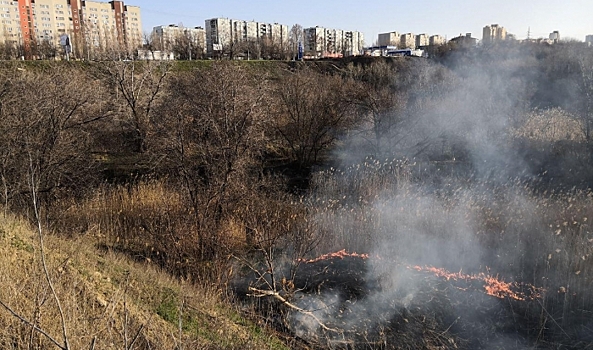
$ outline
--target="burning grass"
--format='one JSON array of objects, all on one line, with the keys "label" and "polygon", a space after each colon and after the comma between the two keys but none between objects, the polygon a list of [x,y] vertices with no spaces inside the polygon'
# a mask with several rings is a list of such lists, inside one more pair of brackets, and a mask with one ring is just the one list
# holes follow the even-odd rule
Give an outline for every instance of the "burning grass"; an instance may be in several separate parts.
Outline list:
[{"label": "burning grass", "polygon": [[[326,235],[313,256],[299,260],[293,302],[301,308],[318,311],[317,317],[330,328],[343,329],[353,343],[394,341],[385,348],[401,346],[392,336],[397,332],[390,326],[406,322],[394,316],[412,312],[416,320],[429,320],[433,326],[420,332],[425,335],[433,333],[450,336],[456,346],[464,348],[481,348],[495,344],[501,348],[527,346],[553,347],[559,344],[593,344],[593,338],[588,331],[593,304],[590,287],[593,283],[592,245],[593,235],[590,222],[593,212],[593,197],[590,191],[572,190],[546,190],[529,180],[518,179],[503,181],[451,176],[432,186],[410,180],[413,163],[368,159],[363,163],[343,169],[331,169],[316,176],[315,196],[308,202],[315,225]],[[296,332],[309,339],[338,341],[335,335],[319,333],[315,326],[302,328],[302,317],[297,317]],[[418,333],[410,329],[398,339]],[[414,348],[431,348],[426,344],[415,343]]]},{"label": "burning grass", "polygon": [[[541,303],[543,290],[534,287],[505,282],[501,279],[485,274],[468,275],[461,273],[452,273],[440,268],[412,266],[405,266],[391,257],[385,258],[354,253],[342,250],[300,262],[290,290],[271,291],[261,284],[250,288],[252,295],[261,298],[269,297],[271,302],[265,304],[283,315],[281,324],[311,344],[338,349],[369,347],[382,349],[399,348],[429,349],[442,348],[480,348],[494,344],[504,347],[509,339],[524,346],[530,345],[529,328],[524,326],[525,316],[524,312],[535,304]],[[390,273],[376,274],[375,268],[378,264],[390,266]]]}]

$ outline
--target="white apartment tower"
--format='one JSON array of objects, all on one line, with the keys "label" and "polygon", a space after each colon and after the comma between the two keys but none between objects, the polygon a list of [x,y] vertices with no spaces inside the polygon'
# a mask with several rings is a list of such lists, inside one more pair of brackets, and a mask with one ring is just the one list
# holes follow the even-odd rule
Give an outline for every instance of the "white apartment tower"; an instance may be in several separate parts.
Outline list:
[{"label": "white apartment tower", "polygon": [[505,28],[496,24],[491,24],[493,25],[488,25],[483,28],[483,36],[482,40],[484,44],[488,44],[493,43],[499,41],[506,40],[507,32]]},{"label": "white apartment tower", "polygon": [[317,26],[304,29],[304,53],[306,57],[315,58],[334,58],[361,55],[363,50],[364,42],[364,37],[362,33],[355,31],[345,31],[337,29],[330,29]]},{"label": "white apartment tower", "polygon": [[426,34],[417,34],[415,40],[415,44],[417,48],[422,47],[428,46],[429,44],[429,36]]},{"label": "white apartment tower", "polygon": [[378,36],[378,40],[377,45],[380,46],[399,46],[400,44],[400,35],[398,32],[394,31],[395,32],[383,33],[379,34]]},{"label": "white apartment tower", "polygon": [[275,44],[285,47],[288,43],[288,26],[276,23],[272,24],[252,21],[235,20],[226,18],[214,18],[205,20],[205,25],[206,47],[208,55],[221,54],[230,46],[238,42],[265,40],[270,40]]},{"label": "white apartment tower", "polygon": [[405,33],[407,34],[402,34],[400,37],[400,48],[404,49],[406,48],[415,49],[416,47],[416,38],[414,34],[412,33]]},{"label": "white apartment tower", "polygon": [[432,46],[437,46],[444,45],[446,41],[444,37],[440,35],[434,35],[429,37],[429,45]]},{"label": "white apartment tower", "polygon": [[207,53],[206,44],[206,32],[202,27],[188,28],[182,26],[172,25],[167,26],[160,26],[154,27],[151,35],[156,48],[161,51],[172,52],[174,47],[178,41],[182,40],[186,41],[194,47],[201,48],[202,52],[195,55]]}]

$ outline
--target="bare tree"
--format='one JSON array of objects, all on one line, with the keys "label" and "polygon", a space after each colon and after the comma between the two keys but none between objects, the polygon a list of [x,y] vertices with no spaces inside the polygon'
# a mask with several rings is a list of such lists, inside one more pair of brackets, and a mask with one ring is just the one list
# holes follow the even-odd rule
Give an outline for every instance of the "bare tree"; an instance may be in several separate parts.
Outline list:
[{"label": "bare tree", "polygon": [[299,50],[299,45],[304,46],[304,34],[303,27],[299,24],[294,24],[291,28],[289,34],[289,48],[291,57],[294,61],[298,58]]},{"label": "bare tree", "polygon": [[173,42],[171,44],[171,50],[174,54],[176,58],[183,60],[202,59],[204,55],[205,42],[202,37],[198,34],[199,32],[190,28],[185,28],[181,26],[177,35],[173,38]]},{"label": "bare tree", "polygon": [[179,179],[181,187],[185,190],[195,218],[200,250],[204,257],[210,257],[220,253],[224,238],[218,233],[227,219],[247,202],[260,186],[262,174],[257,169],[265,144],[263,131],[266,120],[264,116],[264,82],[258,80],[240,67],[232,63],[219,62],[214,64],[211,69],[198,71],[187,77],[176,77],[172,84],[173,89],[163,104],[168,107],[160,112],[155,125],[158,130],[156,135],[154,149],[160,148],[163,170],[173,172],[170,176]]},{"label": "bare tree", "polygon": [[284,145],[283,149],[287,157],[301,168],[307,168],[318,162],[323,151],[332,146],[343,131],[354,122],[353,101],[345,97],[349,95],[349,90],[352,86],[351,81],[337,76],[322,75],[309,69],[302,69],[291,73],[276,86],[275,95],[278,100],[275,121],[275,128]]},{"label": "bare tree", "polygon": [[168,62],[129,62],[113,61],[103,63],[101,67],[101,72],[111,88],[116,102],[120,102],[121,109],[120,114],[122,124],[131,130],[133,137],[132,143],[136,152],[146,152],[146,139],[149,127],[149,121],[153,111],[153,107],[160,97],[172,64]]},{"label": "bare tree", "polygon": [[4,93],[0,98],[1,103],[0,114],[1,118],[0,129],[4,136],[1,141],[2,157],[0,172],[4,186],[3,202],[11,204],[18,208],[26,208],[29,195],[29,181],[26,175],[30,166],[30,159],[37,174],[36,185],[39,201],[47,209],[51,207],[59,193],[67,192],[83,184],[88,184],[93,176],[90,171],[94,163],[90,161],[90,135],[89,128],[95,122],[110,115],[101,98],[101,88],[99,84],[87,82],[87,77],[82,72],[62,69],[54,66],[45,74],[18,69],[4,71],[5,83]]}]

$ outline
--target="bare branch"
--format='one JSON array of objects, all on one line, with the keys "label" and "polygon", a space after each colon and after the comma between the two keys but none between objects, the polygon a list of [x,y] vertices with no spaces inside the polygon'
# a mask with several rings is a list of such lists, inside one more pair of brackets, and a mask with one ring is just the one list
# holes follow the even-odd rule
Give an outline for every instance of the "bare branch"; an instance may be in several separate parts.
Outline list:
[{"label": "bare branch", "polygon": [[31,327],[37,332],[43,335],[44,336],[59,348],[64,350],[68,350],[68,348],[62,345],[50,335],[42,329],[33,323],[29,321],[20,315],[11,308],[1,300],[0,301],[0,305],[6,309],[11,314],[22,322]]},{"label": "bare branch", "polygon": [[264,297],[272,297],[278,300],[288,307],[297,311],[314,319],[318,323],[320,327],[326,331],[337,333],[343,333],[343,331],[333,328],[331,328],[326,325],[312,312],[299,307],[291,303],[283,297],[276,291],[272,291],[262,290],[251,287],[248,289],[256,294],[250,294],[250,296],[259,298]]}]

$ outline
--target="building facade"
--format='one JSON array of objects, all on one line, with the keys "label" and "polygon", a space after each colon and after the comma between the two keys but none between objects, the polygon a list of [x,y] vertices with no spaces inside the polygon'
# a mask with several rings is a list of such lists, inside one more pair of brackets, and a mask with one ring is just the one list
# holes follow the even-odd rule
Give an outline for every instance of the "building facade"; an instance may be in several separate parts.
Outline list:
[{"label": "building facade", "polygon": [[429,45],[432,46],[438,46],[443,45],[446,43],[446,39],[443,36],[439,35],[431,35],[429,39]]},{"label": "building facade", "polygon": [[507,36],[507,32],[505,28],[496,24],[491,24],[493,25],[488,25],[483,28],[483,36],[482,41],[484,44],[488,44],[504,40],[506,40]]},{"label": "building facade", "polygon": [[260,22],[250,21],[236,20],[225,18],[214,18],[205,20],[206,51],[209,56],[224,54],[235,46],[240,43],[247,42],[268,41],[283,48],[288,46],[288,26],[276,23],[273,24]]},{"label": "building facade", "polygon": [[378,34],[378,38],[377,45],[380,46],[399,46],[400,42],[400,35],[398,32],[394,31],[395,32],[384,33]]},{"label": "building facade", "polygon": [[553,32],[549,34],[549,39],[554,43],[558,43],[560,40],[560,35],[559,31],[553,31]]},{"label": "building facade", "polygon": [[68,35],[71,47],[78,51],[82,51],[84,46],[89,47],[109,47],[120,50],[132,50],[142,45],[142,32],[140,7],[125,5],[123,1],[100,2],[94,1],[70,0],[2,0],[0,4],[1,15],[0,32],[0,42],[17,46],[22,50],[23,56],[30,58],[39,56],[40,45],[60,48],[60,37]]},{"label": "building facade", "polygon": [[416,36],[412,33],[405,33],[407,34],[402,34],[400,37],[400,42],[399,47],[402,49],[408,48],[411,49],[415,49],[416,47]]},{"label": "building facade", "polygon": [[593,35],[587,35],[585,39],[585,41],[589,46],[593,45]]},{"label": "building facade", "polygon": [[470,33],[466,33],[465,36],[461,34],[457,37],[451,39],[450,42],[454,43],[460,47],[467,47],[465,48],[473,47],[477,45],[477,39],[472,37]]},{"label": "building facade", "polygon": [[[153,47],[158,51],[170,53],[174,51],[186,48],[187,49],[199,50],[199,52],[193,52],[194,57],[199,56],[207,53],[206,42],[206,31],[203,27],[187,28],[182,26],[172,25],[160,26],[154,27],[151,34],[151,38],[153,42]],[[191,51],[189,54],[191,60]]]},{"label": "building facade", "polygon": [[417,48],[429,46],[429,36],[426,34],[418,34],[417,36],[416,34],[415,45]]},{"label": "building facade", "polygon": [[364,37],[362,33],[355,31],[347,31],[336,29],[331,29],[318,26],[304,29],[304,56],[310,58],[334,58],[363,55]]}]

